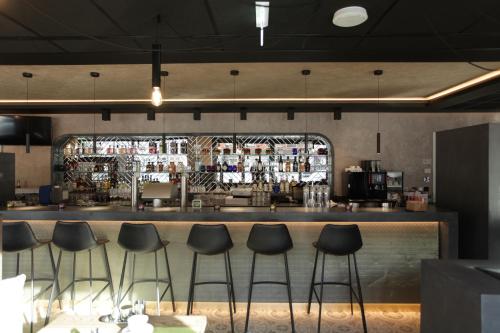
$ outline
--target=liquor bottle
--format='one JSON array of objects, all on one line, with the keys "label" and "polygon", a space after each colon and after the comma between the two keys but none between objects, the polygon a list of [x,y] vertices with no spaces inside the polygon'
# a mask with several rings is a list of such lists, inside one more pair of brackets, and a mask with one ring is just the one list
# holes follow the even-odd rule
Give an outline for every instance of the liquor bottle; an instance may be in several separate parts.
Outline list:
[{"label": "liquor bottle", "polygon": [[157,153],[160,154],[162,154],[166,152],[166,149],[165,144],[166,144],[164,140],[160,140]]},{"label": "liquor bottle", "polygon": [[169,174],[176,174],[176,165],[174,161],[171,161],[168,168]]},{"label": "liquor bottle", "polygon": [[156,143],[152,142],[150,142],[149,145],[149,154],[156,154]]},{"label": "liquor bottle", "polygon": [[227,161],[224,161],[223,165],[222,166],[222,170],[223,172],[227,172],[228,170],[228,166]]},{"label": "liquor bottle", "polygon": [[221,162],[218,162],[216,167],[216,171],[218,172],[221,172],[222,168],[221,164],[219,163]]},{"label": "liquor bottle", "polygon": [[306,158],[305,167],[305,172],[310,172],[311,168],[310,162],[309,161],[309,157]]},{"label": "liquor bottle", "polygon": [[183,141],[182,143],[181,141],[180,147],[181,145],[180,149],[180,153],[183,154],[187,154],[187,142]]},{"label": "liquor bottle", "polygon": [[263,170],[263,165],[261,159],[261,157],[260,154],[258,159],[257,166],[257,172],[261,173]]},{"label": "liquor bottle", "polygon": [[296,186],[297,186],[297,180],[296,182],[293,176],[292,177],[292,181],[290,183],[290,188],[292,188]]},{"label": "liquor bottle", "polygon": [[289,158],[289,156],[287,156],[287,159],[285,165],[285,172],[291,172],[291,162]]},{"label": "liquor bottle", "polygon": [[110,144],[107,149],[106,152],[109,156],[110,155],[114,154],[114,149],[112,144]]},{"label": "liquor bottle", "polygon": [[163,172],[164,166],[162,161],[159,161],[158,164],[158,172],[161,172],[159,173]]},{"label": "liquor bottle", "polygon": [[284,185],[285,193],[290,193],[290,183],[287,178]]},{"label": "liquor bottle", "polygon": [[256,171],[257,173],[258,165],[258,161],[259,160],[255,159],[253,164],[252,167],[251,171],[255,173]]},{"label": "liquor bottle", "polygon": [[202,162],[198,159],[196,159],[194,163],[194,167],[195,171],[198,171],[202,172],[201,168],[202,164]]},{"label": "liquor bottle", "polygon": [[278,170],[279,172],[283,172],[283,160],[281,155],[279,158]]},{"label": "liquor bottle", "polygon": [[293,166],[293,172],[298,172],[299,170],[298,166],[297,157],[294,157]]},{"label": "liquor bottle", "polygon": [[176,141],[172,141],[170,144],[170,154],[178,154],[177,143]]},{"label": "liquor bottle", "polygon": [[258,192],[262,192],[264,188],[263,181],[261,177],[258,181],[257,190]]},{"label": "liquor bottle", "polygon": [[300,155],[299,160],[299,170],[300,172],[304,172],[305,170],[304,156],[302,155]]},{"label": "liquor bottle", "polygon": [[125,145],[123,143],[121,146],[120,144],[119,153],[120,155],[124,155],[127,154],[127,150]]},{"label": "liquor bottle", "polygon": [[241,157],[240,155],[239,160],[237,166],[237,170],[238,172],[242,172],[244,171],[244,167],[242,161],[241,162]]},{"label": "liquor bottle", "polygon": [[136,154],[135,149],[134,141],[131,141],[130,144],[128,151],[129,156],[130,155],[132,155]]},{"label": "liquor bottle", "polygon": [[251,171],[251,167],[250,163],[249,156],[246,156],[246,158],[244,164],[244,171],[247,172]]},{"label": "liquor bottle", "polygon": [[282,178],[279,184],[279,192],[281,193],[285,193],[285,180],[283,179]]}]

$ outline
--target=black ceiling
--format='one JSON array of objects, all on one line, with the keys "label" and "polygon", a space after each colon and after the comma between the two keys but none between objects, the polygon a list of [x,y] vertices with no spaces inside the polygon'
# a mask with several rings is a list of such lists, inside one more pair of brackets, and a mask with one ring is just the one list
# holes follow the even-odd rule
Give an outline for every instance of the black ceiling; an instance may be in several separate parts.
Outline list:
[{"label": "black ceiling", "polygon": [[[39,64],[146,63],[150,61],[149,49],[156,37],[156,17],[160,13],[159,38],[164,50],[164,62],[239,62],[280,61],[500,61],[500,1],[490,0],[292,0],[271,0],[270,26],[265,33],[265,46],[261,48],[255,22],[254,0],[90,0],[82,1],[44,0],[1,0],[0,5],[0,64]],[[350,5],[365,6],[369,14],[369,20],[356,28],[336,28],[331,22],[334,10]]]}]

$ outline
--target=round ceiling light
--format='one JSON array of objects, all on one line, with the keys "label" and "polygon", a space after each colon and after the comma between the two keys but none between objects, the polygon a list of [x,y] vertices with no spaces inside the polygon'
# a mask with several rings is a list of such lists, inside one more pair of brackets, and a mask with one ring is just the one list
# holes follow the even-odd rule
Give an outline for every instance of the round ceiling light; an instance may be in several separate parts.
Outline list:
[{"label": "round ceiling light", "polygon": [[362,7],[358,6],[351,6],[345,7],[340,9],[335,12],[332,21],[334,25],[341,27],[353,27],[361,24],[368,19],[368,15],[366,9]]}]

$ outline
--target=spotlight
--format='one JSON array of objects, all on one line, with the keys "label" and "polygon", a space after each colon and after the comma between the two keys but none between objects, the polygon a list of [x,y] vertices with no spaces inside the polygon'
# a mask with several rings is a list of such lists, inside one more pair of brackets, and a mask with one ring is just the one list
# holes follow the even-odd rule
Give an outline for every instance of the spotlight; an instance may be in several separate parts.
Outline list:
[{"label": "spotlight", "polygon": [[147,120],[150,121],[154,121],[155,119],[155,111],[151,109],[147,111]]},{"label": "spotlight", "polygon": [[334,112],[334,120],[341,120],[342,118],[342,113],[340,109],[336,110]]},{"label": "spotlight", "polygon": [[193,120],[200,121],[201,119],[201,110],[199,109],[195,109],[195,111],[193,113]]},{"label": "spotlight", "polygon": [[111,110],[109,109],[104,109],[101,111],[102,121],[111,121]]}]

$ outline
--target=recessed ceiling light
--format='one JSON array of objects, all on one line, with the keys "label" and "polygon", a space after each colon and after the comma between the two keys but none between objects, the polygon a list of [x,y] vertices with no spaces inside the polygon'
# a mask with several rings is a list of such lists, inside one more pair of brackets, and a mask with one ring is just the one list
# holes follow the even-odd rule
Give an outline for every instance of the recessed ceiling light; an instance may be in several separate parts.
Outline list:
[{"label": "recessed ceiling light", "polygon": [[358,6],[351,6],[345,7],[340,9],[335,12],[332,21],[334,25],[341,27],[353,27],[361,24],[368,19],[368,15],[366,9],[362,7]]}]

